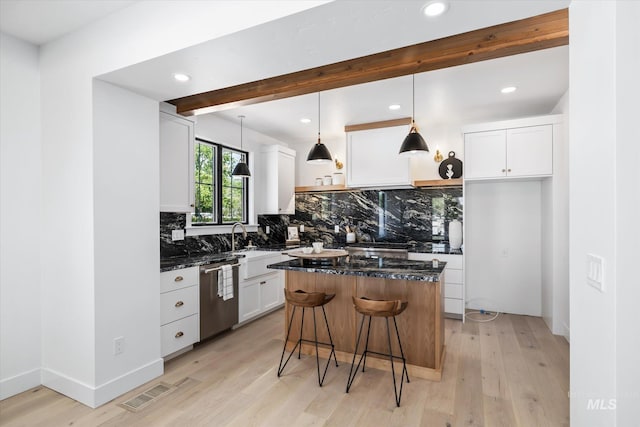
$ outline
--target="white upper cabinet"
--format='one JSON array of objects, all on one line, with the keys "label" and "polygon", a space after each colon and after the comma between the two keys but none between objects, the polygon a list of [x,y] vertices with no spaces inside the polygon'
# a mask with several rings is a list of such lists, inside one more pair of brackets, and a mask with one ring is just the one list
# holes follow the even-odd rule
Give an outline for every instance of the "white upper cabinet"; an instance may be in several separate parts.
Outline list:
[{"label": "white upper cabinet", "polygon": [[408,157],[399,156],[400,147],[410,128],[406,125],[347,132],[347,187],[367,187],[406,186],[412,184]]},{"label": "white upper cabinet", "polygon": [[552,175],[553,171],[553,146],[552,125],[544,125],[542,126],[533,126],[507,130],[507,175],[512,177],[531,176],[541,176]]},{"label": "white upper cabinet", "polygon": [[263,148],[260,154],[261,170],[260,178],[264,179],[264,192],[262,199],[261,210],[257,213],[264,214],[295,214],[295,160],[296,152],[286,147],[274,145]]},{"label": "white upper cabinet", "polygon": [[515,128],[468,133],[464,136],[465,152],[464,178],[468,180],[479,179],[533,177],[550,176],[553,172],[553,125],[538,125]]},{"label": "white upper cabinet", "polygon": [[160,212],[194,212],[194,204],[193,166],[194,159],[194,123],[190,120],[160,111]]}]

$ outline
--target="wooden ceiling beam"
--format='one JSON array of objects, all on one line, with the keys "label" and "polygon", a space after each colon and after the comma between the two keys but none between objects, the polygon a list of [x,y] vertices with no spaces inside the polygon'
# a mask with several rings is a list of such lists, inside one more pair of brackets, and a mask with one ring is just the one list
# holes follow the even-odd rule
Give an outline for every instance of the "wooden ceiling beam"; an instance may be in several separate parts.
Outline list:
[{"label": "wooden ceiling beam", "polygon": [[256,81],[193,95],[168,101],[176,106],[178,114],[189,115],[225,110],[231,108],[354,85],[461,65],[565,45],[569,44],[568,9],[563,9],[549,13],[401,48]]}]

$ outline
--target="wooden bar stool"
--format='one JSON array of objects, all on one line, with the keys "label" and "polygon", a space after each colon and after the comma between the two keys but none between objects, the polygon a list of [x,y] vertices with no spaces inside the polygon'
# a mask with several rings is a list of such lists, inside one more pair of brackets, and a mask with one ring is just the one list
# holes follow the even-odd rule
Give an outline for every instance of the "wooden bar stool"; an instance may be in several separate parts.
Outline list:
[{"label": "wooden bar stool", "polygon": [[[395,317],[404,311],[409,303],[398,300],[371,300],[363,297],[361,298],[352,297],[355,310],[363,315],[358,335],[346,390],[347,394],[349,392],[361,363],[363,372],[365,371],[366,359],[368,353],[389,357],[391,365],[396,405],[400,406],[403,385],[405,376],[408,384],[410,382],[406,365],[406,361],[400,340],[399,333]],[[389,350],[389,354],[375,352],[368,349],[371,321],[371,317],[384,317],[386,321],[386,326]],[[393,317],[396,334],[401,356],[392,355],[390,327],[389,326],[389,317]],[[366,316],[369,318],[364,351],[359,360],[356,366],[355,361],[362,332]],[[401,379],[399,388],[398,390],[393,359],[402,359],[403,366]]]},{"label": "wooden bar stool", "polygon": [[[293,306],[290,320],[278,370],[277,376],[280,377],[284,369],[297,347],[298,349],[298,359],[300,359],[301,349],[303,341],[315,344],[316,352],[317,369],[319,386],[322,387],[332,355],[335,361],[337,367],[338,365],[333,342],[327,319],[326,313],[323,307],[335,297],[335,294],[327,294],[320,292],[315,292],[309,293],[299,290],[293,292],[285,289],[285,297],[287,302]],[[300,332],[300,337],[283,365],[283,360],[295,313],[296,307],[302,307],[302,314]],[[315,312],[315,307],[321,307],[329,338],[330,343],[318,342]],[[312,308],[313,312],[314,330],[314,340],[308,340],[302,338],[305,308]],[[320,366],[318,348],[319,343],[331,347],[331,351],[326,365],[322,377],[320,375]]]}]

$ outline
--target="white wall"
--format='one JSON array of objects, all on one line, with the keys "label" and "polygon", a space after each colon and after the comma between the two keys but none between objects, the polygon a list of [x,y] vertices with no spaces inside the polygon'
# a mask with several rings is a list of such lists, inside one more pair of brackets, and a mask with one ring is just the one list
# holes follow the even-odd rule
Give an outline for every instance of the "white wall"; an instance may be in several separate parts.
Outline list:
[{"label": "white wall", "polygon": [[[629,90],[623,83],[629,82],[637,88],[636,80],[639,72],[633,53],[623,48],[633,42],[623,41],[627,36],[637,38],[638,6],[632,2],[576,1],[571,4],[569,14],[570,44],[570,100],[571,110],[570,133],[570,260],[571,324],[571,423],[575,425],[612,426],[636,425],[639,417],[638,370],[637,317],[631,314],[638,302],[637,272],[630,268],[619,270],[618,256],[627,256],[616,252],[617,247],[628,249],[627,231],[620,226],[637,222],[637,207],[631,200],[637,201],[638,183],[637,169],[638,159],[624,160],[637,151],[638,138],[633,138],[629,126],[637,127],[638,109],[635,95],[630,101],[623,92]],[[589,286],[586,280],[587,254],[595,254],[604,258],[604,293]],[[624,401],[628,406],[622,408],[622,395],[618,412],[609,408],[610,400],[618,398],[618,391],[630,392]],[[588,403],[602,399],[605,409],[589,410]],[[632,124],[617,124],[620,118],[634,120]],[[637,246],[632,249],[637,262]],[[617,323],[624,319],[631,324]],[[637,245],[637,234],[633,239]]]},{"label": "white wall", "polygon": [[541,213],[540,205],[541,191],[541,181],[503,181],[499,182],[465,182],[465,251],[466,303],[468,308],[495,310],[502,312],[540,316],[541,312]]},{"label": "white wall", "polygon": [[[413,179],[420,180],[441,179],[438,169],[440,163],[432,160],[438,147],[445,160],[449,151],[454,151],[457,158],[464,162],[463,149],[463,140],[459,124],[451,124],[446,126],[437,126],[420,128],[420,132],[427,142],[430,152],[423,156],[418,156],[410,158],[410,166]],[[334,163],[325,165],[310,164],[306,163],[306,158],[316,140],[311,135],[307,145],[297,144],[293,148],[298,150],[298,155],[296,161],[296,186],[308,186],[315,185],[315,178],[331,175],[336,172],[341,172],[346,176],[348,159],[346,159],[346,134],[341,138],[321,139],[330,151],[334,159],[338,158],[344,165],[343,170],[337,170]]]},{"label": "white wall", "polygon": [[[95,256],[95,347],[96,367],[95,378],[96,398],[93,406],[97,406],[126,391],[163,373],[163,362],[160,356],[159,241],[158,237],[159,223],[159,114],[157,101],[148,99],[100,81],[95,81],[93,93],[94,198]],[[123,353],[114,356],[114,340],[118,337],[124,337]],[[140,123],[151,125],[141,127]]]},{"label": "white wall", "polygon": [[568,211],[569,197],[569,184],[568,180],[569,172],[569,155],[568,151],[569,139],[568,131],[569,127],[569,95],[568,90],[552,110],[552,114],[562,114],[562,123],[555,123],[553,129],[553,178],[542,181],[542,195],[541,199],[542,217],[542,316],[550,330],[555,334],[562,335],[569,339],[569,276],[568,269],[569,215]]},{"label": "white wall", "polygon": [[41,259],[40,248],[42,203],[41,198],[42,157],[40,137],[40,82],[37,47],[0,32],[0,124],[0,251],[0,400],[40,384],[41,346]]},{"label": "white wall", "polygon": [[552,112],[563,114],[563,123],[559,125],[554,125],[554,175],[552,180],[553,186],[553,252],[554,256],[553,269],[553,320],[551,329],[553,333],[563,335],[568,341],[570,334],[570,321],[569,308],[570,304],[569,285],[569,178],[570,171],[569,166],[569,142],[570,116],[569,93],[567,90]]},{"label": "white wall", "polygon": [[640,393],[637,388],[640,377],[640,336],[637,325],[637,306],[640,299],[640,289],[638,277],[638,242],[640,238],[640,223],[638,215],[640,211],[640,190],[638,186],[637,168],[640,163],[640,133],[638,123],[638,99],[640,99],[640,86],[638,79],[640,72],[640,35],[638,24],[640,20],[640,3],[628,1],[617,4],[616,11],[616,42],[617,46],[616,89],[616,188],[617,192],[616,207],[616,346],[616,373],[617,421],[619,426],[636,424],[640,418]]},{"label": "white wall", "polygon": [[[334,160],[334,162],[329,164],[310,164],[306,162],[308,154],[317,140],[317,134],[310,134],[307,144],[299,143],[289,148],[297,150],[296,162],[295,181],[295,186],[314,186],[316,178],[322,178],[326,175],[332,175],[337,172],[343,174],[346,182],[347,161],[346,156],[346,135],[341,138],[322,138],[321,141],[329,150]],[[339,171],[335,165],[336,158],[343,163],[343,168]]]},{"label": "white wall", "polygon": [[[120,145],[104,146],[105,141],[94,141],[94,120],[102,119],[93,115],[93,78],[110,71],[317,5],[313,2],[255,2],[251,13],[246,13],[246,5],[235,2],[202,2],[151,1],[136,3],[97,22],[42,47],[40,54],[43,151],[43,255],[42,315],[43,319],[42,383],[92,407],[118,395],[118,388],[101,387],[115,378],[107,378],[116,372],[127,372],[132,381],[141,381],[134,374],[147,367],[138,365],[146,355],[137,354],[130,359],[124,358],[113,365],[95,353],[103,351],[113,339],[118,326],[107,331],[102,327],[107,309],[97,305],[97,297],[113,302],[122,290],[118,287],[111,289],[102,285],[110,278],[97,278],[107,264],[119,265],[115,241],[104,237],[113,223],[94,213],[94,204],[118,200],[113,194],[121,192],[129,196],[132,183],[109,186],[110,195],[97,195],[96,190],[105,191],[101,183]],[[117,246],[141,247],[136,241],[153,228],[157,231],[157,219],[152,218],[140,233],[123,232]],[[158,262],[142,255],[135,269],[135,276],[158,268]],[[136,165],[137,176],[142,179],[157,173],[157,163],[149,162]],[[157,120],[138,124],[132,132],[146,135],[157,131]],[[121,215],[146,210],[148,199],[143,197],[135,208],[117,206]],[[138,300],[157,301],[157,291],[146,286]],[[148,318],[140,326],[131,324],[141,332],[159,320]],[[14,182],[20,182],[22,175],[15,173],[8,178]],[[11,348],[13,357],[19,357],[20,348]]]}]

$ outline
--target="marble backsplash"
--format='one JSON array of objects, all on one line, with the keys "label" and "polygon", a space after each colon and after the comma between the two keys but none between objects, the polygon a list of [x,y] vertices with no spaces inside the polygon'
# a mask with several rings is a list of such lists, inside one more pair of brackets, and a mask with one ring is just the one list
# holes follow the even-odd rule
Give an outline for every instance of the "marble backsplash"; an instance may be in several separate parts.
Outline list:
[{"label": "marble backsplash", "polygon": [[[357,242],[413,242],[446,241],[448,237],[448,222],[456,218],[462,221],[462,187],[448,188],[377,190],[363,190],[317,193],[302,193],[296,195],[296,214],[289,217],[290,225],[304,225],[305,231],[299,234],[304,242],[322,241],[326,244],[338,244],[346,242],[346,226],[355,231]],[[335,234],[334,227],[339,225],[339,232]]]},{"label": "marble backsplash", "polygon": [[[236,233],[236,247],[244,247],[251,239],[254,245],[263,246],[282,244],[286,241],[287,227],[304,225],[305,232],[300,232],[300,238],[303,244],[321,240],[327,245],[340,245],[346,242],[346,225],[355,231],[358,242],[423,242],[448,240],[448,223],[454,219],[462,220],[463,204],[461,187],[384,190],[362,190],[296,194],[296,215],[258,215],[259,232],[251,232],[245,240],[240,233]],[[182,241],[171,241],[171,230],[186,228],[186,215],[182,213],[162,213],[160,215],[160,236],[161,258],[192,256],[231,251],[231,234],[188,236]],[[333,232],[336,225],[340,228],[338,233]],[[264,233],[268,225],[270,230],[269,234]]]},{"label": "marble backsplash", "polygon": [[[183,213],[176,213],[160,212],[160,254],[162,259],[177,257],[194,256],[203,255],[209,253],[217,253],[231,251],[231,233],[222,234],[193,236],[186,236],[184,240],[178,241],[172,241],[171,235],[172,230],[183,229],[186,227],[186,215]],[[243,238],[242,234],[240,229],[236,229],[236,248],[242,248],[251,240],[254,245],[263,246],[271,244],[268,236],[262,232],[263,228],[257,232],[247,233],[247,239]]]}]

